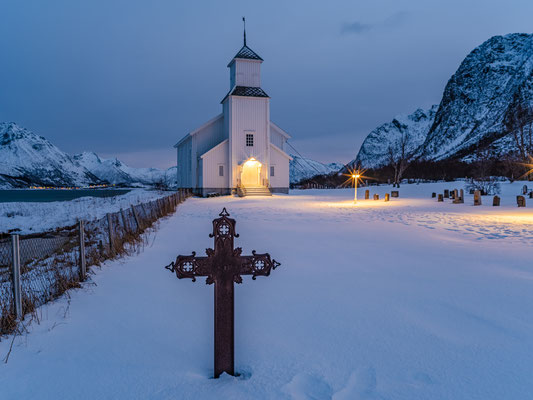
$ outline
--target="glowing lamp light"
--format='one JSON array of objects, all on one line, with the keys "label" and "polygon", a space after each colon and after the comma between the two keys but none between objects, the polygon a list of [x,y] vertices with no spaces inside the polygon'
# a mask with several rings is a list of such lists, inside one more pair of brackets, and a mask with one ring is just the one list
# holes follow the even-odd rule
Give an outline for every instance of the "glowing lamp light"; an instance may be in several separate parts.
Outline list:
[{"label": "glowing lamp light", "polygon": [[349,174],[345,175],[349,177],[345,183],[345,184],[349,182],[351,180],[353,180],[354,190],[354,204],[358,203],[357,202],[357,188],[359,179],[364,178],[363,174],[366,170],[355,169],[350,171],[349,170]]}]

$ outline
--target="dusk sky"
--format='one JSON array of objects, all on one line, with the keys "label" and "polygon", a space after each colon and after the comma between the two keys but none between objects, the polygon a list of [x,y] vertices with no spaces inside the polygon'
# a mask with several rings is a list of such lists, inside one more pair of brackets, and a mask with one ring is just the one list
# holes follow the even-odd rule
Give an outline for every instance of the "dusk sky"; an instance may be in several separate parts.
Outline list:
[{"label": "dusk sky", "polygon": [[229,89],[229,71],[226,65],[242,45],[242,16],[246,16],[248,45],[265,60],[262,66],[262,87],[271,97],[271,119],[293,136],[291,142],[304,156],[324,162],[347,162],[354,158],[364,137],[374,128],[401,113],[407,113],[439,102],[446,82],[471,50],[494,35],[532,31],[533,1],[433,1],[425,0],[329,1],[199,1],[195,2],[120,0],[40,0],[4,1],[0,6],[2,21],[0,25],[0,121],[13,121],[47,138],[61,149],[72,154],[88,150],[106,157],[115,156],[133,166],[167,167],[175,164],[174,144],[188,132],[221,112],[220,102]]}]

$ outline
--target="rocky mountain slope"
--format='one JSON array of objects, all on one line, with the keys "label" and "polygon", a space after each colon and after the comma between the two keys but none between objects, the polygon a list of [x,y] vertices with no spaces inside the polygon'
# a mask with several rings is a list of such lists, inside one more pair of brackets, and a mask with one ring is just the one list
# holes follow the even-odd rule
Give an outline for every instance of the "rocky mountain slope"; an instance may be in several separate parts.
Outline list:
[{"label": "rocky mountain slope", "polygon": [[339,171],[345,165],[340,163],[334,163],[324,164],[317,161],[301,157],[297,155],[291,154],[292,159],[289,166],[290,182],[292,184],[300,182],[301,180],[310,178],[316,175],[321,175],[328,174]]},{"label": "rocky mountain slope", "polygon": [[485,144],[491,143],[507,135],[505,121],[519,103],[533,105],[533,35],[521,34],[512,34],[504,36],[495,36],[472,51],[465,59],[447,84],[434,122],[421,149],[421,156],[436,160],[467,155],[475,151],[480,143]]},{"label": "rocky mountain slope", "polygon": [[374,167],[384,164],[388,144],[403,131],[413,132],[413,146],[418,146],[414,151],[417,158],[432,160],[455,159],[473,159],[473,154],[482,146],[492,145],[497,153],[504,154],[513,150],[512,130],[510,130],[508,122],[519,106],[533,110],[533,34],[521,34],[517,33],[493,37],[475,49],[466,57],[445,87],[442,99],[433,118],[432,111],[423,112],[427,118],[413,118],[420,110],[403,119],[398,117],[390,123],[381,126],[372,131],[364,142],[355,161],[361,163],[366,167]]},{"label": "rocky mountain slope", "polygon": [[409,140],[407,144],[408,153],[413,153],[425,142],[428,132],[434,121],[438,106],[434,105],[428,110],[418,109],[414,113],[407,115],[398,115],[390,122],[385,123],[377,127],[367,136],[362,145],[355,161],[357,165],[361,165],[367,168],[377,168],[389,164],[388,150],[390,145],[394,147],[400,139],[402,135],[409,135]]}]

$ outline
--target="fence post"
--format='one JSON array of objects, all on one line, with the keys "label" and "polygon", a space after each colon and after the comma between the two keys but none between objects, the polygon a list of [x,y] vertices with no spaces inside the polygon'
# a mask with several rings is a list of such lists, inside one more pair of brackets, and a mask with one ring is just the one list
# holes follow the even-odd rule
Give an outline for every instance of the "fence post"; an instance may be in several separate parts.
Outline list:
[{"label": "fence post", "polygon": [[120,211],[123,225],[124,225],[124,232],[131,232],[131,229],[129,228],[129,224],[127,223],[125,215],[123,210],[121,207]]},{"label": "fence post", "polygon": [[23,315],[22,306],[21,283],[20,276],[20,252],[19,235],[14,234],[12,237],[12,278],[13,290],[15,314],[17,319],[22,319]]},{"label": "fence post", "polygon": [[140,204],[143,211],[144,217],[145,220],[150,218],[147,214],[146,209],[147,208],[145,208],[143,203]]},{"label": "fence post", "polygon": [[79,247],[80,255],[79,278],[82,282],[86,280],[86,267],[85,244],[85,239],[84,224],[83,220],[79,220]]},{"label": "fence post", "polygon": [[108,230],[109,240],[109,247],[111,256],[115,255],[114,254],[114,242],[113,227],[112,218],[110,213],[107,213]]},{"label": "fence post", "polygon": [[137,226],[137,229],[138,231],[142,229],[141,225],[140,224],[138,216],[136,211],[134,205],[131,205],[132,212]]}]

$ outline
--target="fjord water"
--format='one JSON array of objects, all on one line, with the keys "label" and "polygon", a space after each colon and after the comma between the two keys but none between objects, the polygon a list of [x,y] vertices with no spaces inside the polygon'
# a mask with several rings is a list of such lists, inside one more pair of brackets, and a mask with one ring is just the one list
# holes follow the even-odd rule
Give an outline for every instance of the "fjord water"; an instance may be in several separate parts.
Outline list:
[{"label": "fjord water", "polygon": [[112,197],[127,194],[132,189],[75,189],[71,190],[53,189],[44,189],[40,190],[32,189],[26,190],[0,190],[0,203],[13,202],[45,202],[68,201],[82,197],[98,197],[102,198],[107,197]]}]

